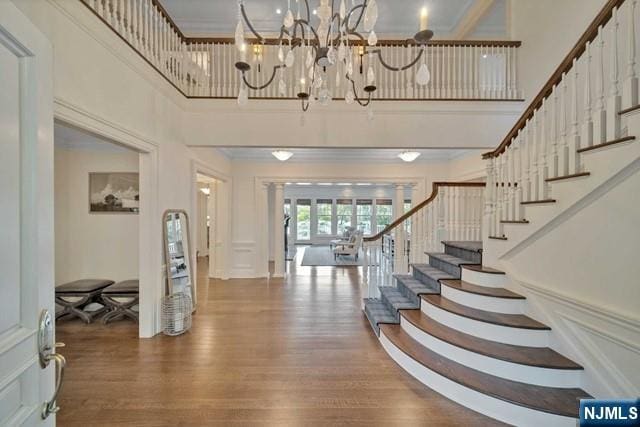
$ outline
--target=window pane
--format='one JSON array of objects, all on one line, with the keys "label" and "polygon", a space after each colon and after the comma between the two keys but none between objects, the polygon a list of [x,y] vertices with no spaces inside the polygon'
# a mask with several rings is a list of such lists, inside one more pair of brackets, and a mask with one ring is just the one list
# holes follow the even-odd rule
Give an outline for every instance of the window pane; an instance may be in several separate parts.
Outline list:
[{"label": "window pane", "polygon": [[370,235],[371,233],[372,208],[373,208],[371,200],[357,200],[357,208],[356,212],[357,218],[357,228],[365,234]]},{"label": "window pane", "polygon": [[302,204],[297,204],[296,210],[297,230],[297,240],[310,240],[310,213],[311,208],[310,205]]},{"label": "window pane", "polygon": [[317,233],[320,235],[326,235],[331,234],[332,228],[332,202],[328,200],[318,200],[316,205],[317,217],[318,224],[317,225]]},{"label": "window pane", "polygon": [[393,208],[391,200],[384,199],[382,200],[377,200],[376,205],[376,218],[377,228],[376,232],[380,232],[384,230],[392,221],[393,213]]},{"label": "window pane", "polygon": [[339,234],[343,234],[347,228],[352,226],[351,221],[352,223],[353,205],[351,204],[337,204],[337,231]]}]

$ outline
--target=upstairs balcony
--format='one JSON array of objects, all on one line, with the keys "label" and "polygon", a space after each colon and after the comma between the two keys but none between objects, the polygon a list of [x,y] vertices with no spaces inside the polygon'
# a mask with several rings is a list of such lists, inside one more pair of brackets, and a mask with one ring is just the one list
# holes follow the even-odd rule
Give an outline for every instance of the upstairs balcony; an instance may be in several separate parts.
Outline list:
[{"label": "upstairs balcony", "polygon": [[[249,97],[257,99],[295,99],[301,88],[302,79],[310,80],[305,74],[306,49],[296,49],[293,63],[290,67],[273,68],[284,63],[283,58],[289,50],[289,44],[279,45],[272,39],[248,41],[244,52],[240,52],[230,38],[189,38],[184,35],[157,0],[80,0],[183,95],[189,98],[236,98],[242,85],[242,75],[233,65],[242,59],[252,66],[245,76],[249,87]],[[376,100],[468,100],[521,101],[523,96],[518,81],[517,57],[520,41],[463,40],[433,40],[423,47],[410,40],[381,40],[374,46],[352,40],[349,44],[347,57],[353,65],[351,76],[355,84],[357,96],[363,96],[362,89],[373,73],[377,89],[371,97]],[[333,99],[349,99],[345,65],[333,65],[322,73]],[[425,62],[432,77],[427,85],[417,85],[416,80],[417,67],[394,71],[382,66],[381,61],[391,68],[402,68],[417,59],[418,63]]]}]

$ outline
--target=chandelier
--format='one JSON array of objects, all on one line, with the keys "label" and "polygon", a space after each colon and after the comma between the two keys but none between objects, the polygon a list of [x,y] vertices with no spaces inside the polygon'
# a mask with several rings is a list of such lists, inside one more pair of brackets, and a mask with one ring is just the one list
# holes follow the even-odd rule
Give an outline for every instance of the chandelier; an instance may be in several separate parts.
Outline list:
[{"label": "chandelier", "polygon": [[[342,81],[346,86],[345,102],[351,104],[356,103],[363,107],[371,107],[372,95],[376,90],[376,78],[372,62],[377,59],[384,68],[393,72],[401,72],[417,66],[416,83],[421,86],[428,85],[431,75],[426,62],[426,46],[433,36],[433,32],[427,28],[427,8],[422,8],[420,15],[420,29],[413,37],[412,42],[422,47],[407,65],[393,66],[384,61],[381,48],[376,48],[378,40],[374,27],[378,19],[378,6],[376,0],[363,0],[358,5],[352,0],[352,8],[347,9],[346,0],[340,0],[338,11],[334,9],[336,0],[319,0],[319,6],[313,12],[319,20],[319,25],[314,26],[310,23],[312,14],[308,0],[296,0],[297,10],[295,19],[291,6],[291,0],[288,0],[288,8],[275,43],[278,47],[278,64],[274,65],[270,78],[260,85],[253,85],[246,74],[252,69],[246,58],[245,25],[257,39],[257,46],[253,51],[262,53],[262,47],[268,41],[257,32],[248,17],[243,0],[238,0],[238,21],[235,32],[235,44],[240,53],[240,60],[234,65],[241,73],[242,79],[238,97],[238,104],[243,107],[248,101],[248,90],[262,90],[275,83],[279,69],[278,94],[285,96],[287,89],[283,73],[300,68],[297,98],[301,101],[302,112],[306,112],[316,100],[326,106],[332,99],[329,83],[329,72],[335,67],[335,86],[340,87]],[[358,88],[354,73],[354,55],[369,57],[367,72]],[[361,65],[359,73],[364,73]]]}]

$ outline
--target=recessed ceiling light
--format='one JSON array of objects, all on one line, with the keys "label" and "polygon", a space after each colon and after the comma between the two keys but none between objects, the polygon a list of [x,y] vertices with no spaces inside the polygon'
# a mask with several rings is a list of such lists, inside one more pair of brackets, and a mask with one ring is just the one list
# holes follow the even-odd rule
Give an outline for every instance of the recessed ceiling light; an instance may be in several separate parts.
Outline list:
[{"label": "recessed ceiling light", "polygon": [[296,183],[296,185],[303,186],[307,186],[311,185],[311,183],[305,182],[300,182]]},{"label": "recessed ceiling light", "polygon": [[316,185],[323,186],[331,186],[334,184],[332,183],[319,183]]},{"label": "recessed ceiling light", "polygon": [[483,54],[482,57],[483,58],[485,59],[489,56],[487,54]]},{"label": "recessed ceiling light", "polygon": [[315,9],[314,8],[312,12],[314,16],[315,15],[317,14],[317,10]]},{"label": "recessed ceiling light", "polygon": [[405,151],[397,155],[399,158],[406,162],[412,162],[418,158],[421,154],[420,152],[414,151]]},{"label": "recessed ceiling light", "polygon": [[341,186],[349,186],[353,184],[349,183],[339,183],[336,185]]},{"label": "recessed ceiling light", "polygon": [[360,186],[369,186],[373,184],[369,183],[358,183],[355,185]]},{"label": "recessed ceiling light", "polygon": [[272,155],[282,162],[286,161],[293,156],[293,152],[281,150],[277,150],[272,152]]},{"label": "recessed ceiling light", "polygon": [[286,182],[285,185],[292,185],[292,183],[290,182]]},{"label": "recessed ceiling light", "polygon": [[280,8],[277,8],[276,11],[276,12],[279,16],[282,12]]}]

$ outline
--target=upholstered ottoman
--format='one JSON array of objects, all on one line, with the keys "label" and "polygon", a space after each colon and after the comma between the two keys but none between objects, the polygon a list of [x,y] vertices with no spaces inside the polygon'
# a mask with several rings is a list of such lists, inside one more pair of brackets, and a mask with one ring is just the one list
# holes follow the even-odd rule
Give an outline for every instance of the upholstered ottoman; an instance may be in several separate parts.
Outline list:
[{"label": "upholstered ottoman", "polygon": [[102,303],[100,296],[103,289],[113,284],[115,281],[104,279],[83,279],[61,285],[55,288],[55,302],[64,308],[56,313],[56,320],[64,316],[69,316],[69,318],[78,317],[87,323],[91,323],[94,318],[106,311],[106,306],[92,311],[85,311],[83,308],[92,303]]},{"label": "upholstered ottoman", "polygon": [[104,288],[101,295],[102,299],[108,308],[108,311],[101,320],[106,324],[114,320],[126,317],[138,322],[138,313],[132,308],[139,303],[139,280],[126,280]]}]

